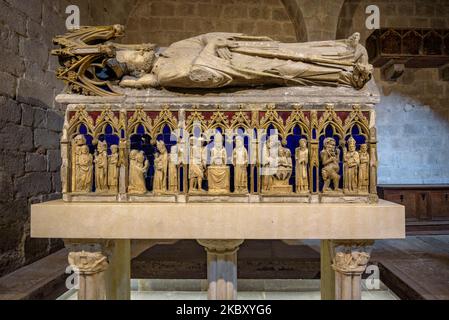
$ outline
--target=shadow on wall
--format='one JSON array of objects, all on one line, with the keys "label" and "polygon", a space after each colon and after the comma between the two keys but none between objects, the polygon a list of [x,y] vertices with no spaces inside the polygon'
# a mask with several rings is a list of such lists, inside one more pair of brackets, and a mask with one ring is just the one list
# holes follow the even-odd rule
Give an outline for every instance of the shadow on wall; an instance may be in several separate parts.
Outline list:
[{"label": "shadow on wall", "polygon": [[377,113],[379,165],[379,184],[449,184],[449,123],[447,115],[437,109],[419,102],[409,97],[403,96],[397,93],[393,93],[388,96],[382,96],[380,104],[376,107]]}]

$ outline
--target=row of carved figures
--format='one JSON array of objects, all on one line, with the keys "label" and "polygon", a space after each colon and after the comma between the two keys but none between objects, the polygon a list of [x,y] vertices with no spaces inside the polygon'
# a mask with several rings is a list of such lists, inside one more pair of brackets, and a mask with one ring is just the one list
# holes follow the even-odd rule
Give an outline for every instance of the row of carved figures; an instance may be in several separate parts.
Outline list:
[{"label": "row of carved figures", "polygon": [[[290,150],[282,145],[277,136],[270,136],[262,148],[261,163],[261,192],[284,194],[293,193],[293,186],[289,183],[295,165],[296,176],[296,193],[310,193],[309,154],[307,139],[301,139],[295,153],[295,164],[293,162]],[[356,142],[351,136],[346,143],[340,144],[343,151],[343,190],[340,189],[340,151],[334,138],[326,138],[320,156],[322,167],[321,176],[324,183],[322,192],[343,192],[349,194],[369,194],[370,157],[367,144],[362,144],[359,151],[356,150]],[[90,153],[84,135],[78,135],[73,142],[72,160],[73,165],[72,172],[73,189],[75,192],[88,193],[92,191],[93,177],[95,171],[95,180],[96,192],[108,192],[117,193],[121,159],[118,145],[111,145],[111,155],[107,154],[107,143],[99,141],[94,156]],[[202,189],[203,181],[208,180],[208,193],[230,193],[230,168],[227,164],[228,154],[223,145],[223,136],[218,132],[214,137],[214,144],[207,159],[206,147],[198,140],[191,145],[188,172],[189,193],[206,192]],[[183,164],[184,154],[183,144],[172,146],[169,153],[164,141],[156,141],[157,152],[154,161],[153,191],[157,193],[178,192],[178,168]],[[242,137],[236,137],[235,146],[232,152],[232,164],[234,168],[234,193],[248,194],[248,172],[249,156]],[[145,180],[150,164],[143,151],[131,150],[129,154],[129,175],[128,192],[134,194],[143,194],[147,192]]]}]

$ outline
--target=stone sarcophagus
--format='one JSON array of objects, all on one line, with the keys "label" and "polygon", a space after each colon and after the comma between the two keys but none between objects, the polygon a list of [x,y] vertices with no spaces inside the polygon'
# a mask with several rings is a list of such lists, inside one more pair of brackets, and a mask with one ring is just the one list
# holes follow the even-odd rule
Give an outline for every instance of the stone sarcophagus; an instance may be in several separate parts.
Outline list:
[{"label": "stone sarcophagus", "polygon": [[330,202],[377,202],[377,145],[374,107],[379,101],[379,94],[371,75],[372,69],[365,50],[358,42],[357,34],[346,40],[306,44],[282,44],[265,37],[253,37],[237,34],[209,34],[178,42],[163,51],[152,45],[126,46],[107,42],[123,33],[121,26],[84,28],[54,40],[62,47],[52,53],[59,56],[62,66],[56,75],[67,83],[67,92],[58,96],[57,101],[67,106],[65,122],[61,143],[63,192],[65,201],[198,202],[296,202],[307,203]]}]

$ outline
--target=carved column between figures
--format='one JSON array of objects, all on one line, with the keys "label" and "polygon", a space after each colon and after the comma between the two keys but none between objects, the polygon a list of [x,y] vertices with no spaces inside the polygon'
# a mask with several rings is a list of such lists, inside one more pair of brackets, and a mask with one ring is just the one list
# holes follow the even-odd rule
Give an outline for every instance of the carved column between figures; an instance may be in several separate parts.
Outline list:
[{"label": "carved column between figures", "polygon": [[237,251],[244,240],[197,240],[199,244],[206,248],[207,254],[208,293],[208,300],[233,300],[237,299]]},{"label": "carved column between figures", "polygon": [[361,283],[362,275],[365,271],[370,257],[370,252],[374,241],[369,240],[363,241],[353,241],[348,240],[344,241],[332,241],[332,251],[333,259],[332,268],[335,273],[335,300],[361,300]]},{"label": "carved column between figures", "polygon": [[80,251],[78,252],[70,252],[68,257],[69,263],[73,269],[79,276],[79,283],[78,300],[106,300],[106,293],[105,272],[107,269],[109,264],[106,256],[101,252],[92,252]]}]

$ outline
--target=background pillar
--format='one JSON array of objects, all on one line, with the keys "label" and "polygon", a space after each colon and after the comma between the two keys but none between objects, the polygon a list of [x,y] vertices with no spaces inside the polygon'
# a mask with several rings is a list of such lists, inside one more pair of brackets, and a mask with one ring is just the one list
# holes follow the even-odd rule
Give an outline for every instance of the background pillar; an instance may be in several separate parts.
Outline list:
[{"label": "background pillar", "polygon": [[233,300],[237,299],[237,251],[244,240],[198,240],[198,243],[206,248],[207,254],[208,293],[208,300]]}]

